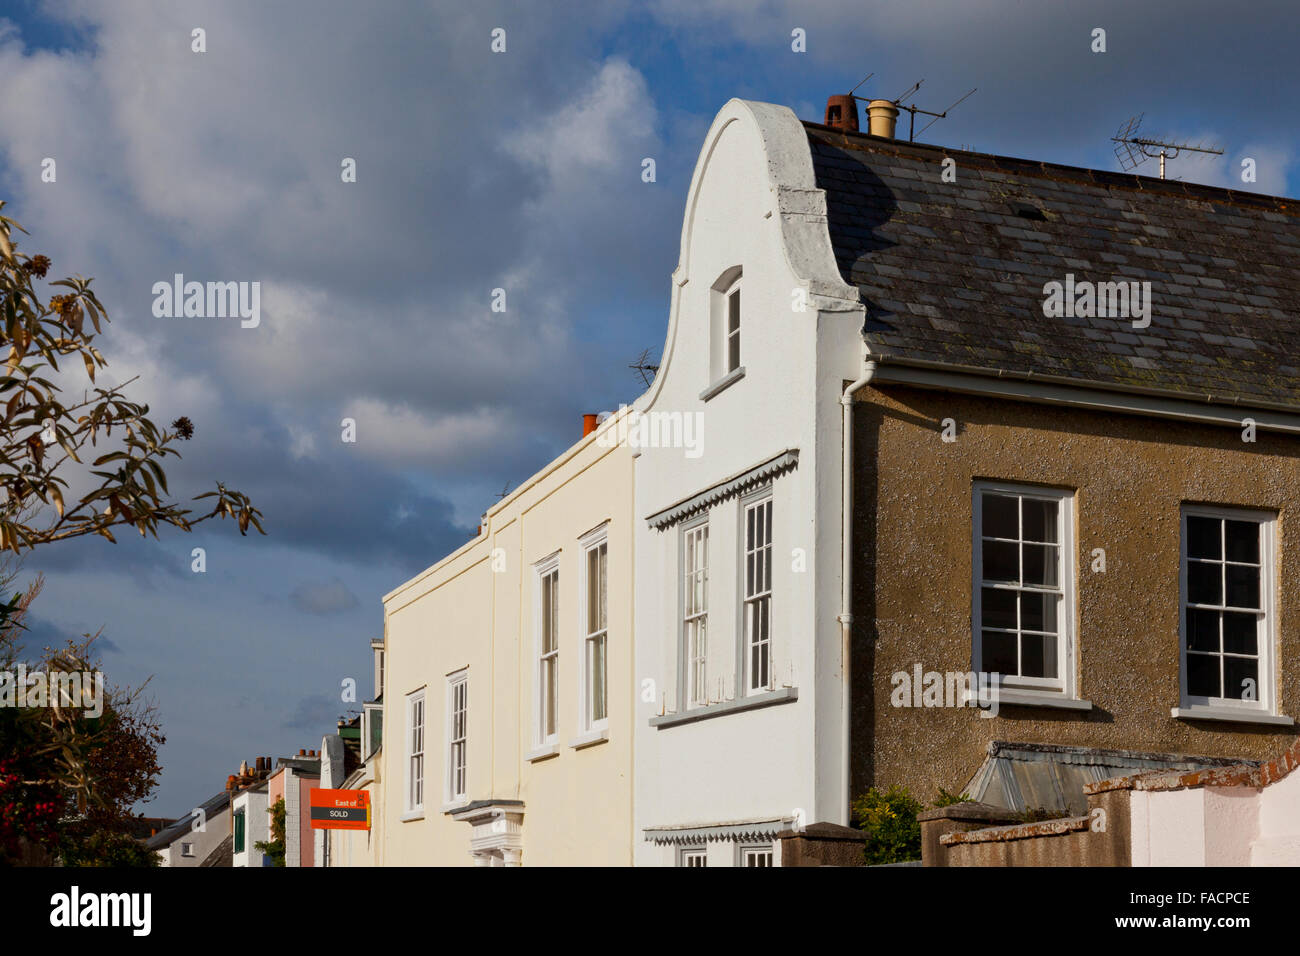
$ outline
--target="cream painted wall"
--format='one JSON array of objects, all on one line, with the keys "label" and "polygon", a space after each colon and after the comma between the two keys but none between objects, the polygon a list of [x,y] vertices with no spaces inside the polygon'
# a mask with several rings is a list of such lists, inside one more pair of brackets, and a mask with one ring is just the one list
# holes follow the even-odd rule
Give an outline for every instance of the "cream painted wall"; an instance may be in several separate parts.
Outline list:
[{"label": "cream painted wall", "polygon": [[371,805],[371,827],[370,831],[358,830],[323,830],[329,843],[328,862],[329,867],[371,867],[380,865],[379,852],[384,830],[384,822],[380,805],[382,789],[375,775],[380,754],[369,761],[347,778],[341,785],[342,789],[366,790],[370,793]]},{"label": "cream painted wall", "polygon": [[[584,439],[489,511],[477,538],[384,598],[386,646],[384,740],[379,760],[385,785],[375,821],[381,865],[472,865],[469,824],[452,820],[444,791],[447,774],[447,676],[468,668],[467,791],[465,801],[524,800],[522,865],[627,865],[631,863],[632,767],[632,459],[627,446],[603,447],[595,434]],[[608,531],[608,740],[578,747],[578,704],[580,536],[606,522]],[[536,562],[558,552],[560,575],[559,733],[555,754],[531,762],[526,756],[535,746]],[[409,695],[423,687],[426,699],[424,813],[406,812]],[[617,427],[617,415],[605,427]]]}]

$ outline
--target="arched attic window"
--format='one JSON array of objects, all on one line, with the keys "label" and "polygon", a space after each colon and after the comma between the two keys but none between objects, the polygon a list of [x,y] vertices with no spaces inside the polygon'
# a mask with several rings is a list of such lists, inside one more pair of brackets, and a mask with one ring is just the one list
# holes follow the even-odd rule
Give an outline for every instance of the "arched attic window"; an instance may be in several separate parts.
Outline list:
[{"label": "arched attic window", "polygon": [[742,308],[742,267],[736,266],[724,271],[710,288],[710,386],[706,391],[712,393],[715,387],[734,381],[744,374],[742,344],[743,315]]}]

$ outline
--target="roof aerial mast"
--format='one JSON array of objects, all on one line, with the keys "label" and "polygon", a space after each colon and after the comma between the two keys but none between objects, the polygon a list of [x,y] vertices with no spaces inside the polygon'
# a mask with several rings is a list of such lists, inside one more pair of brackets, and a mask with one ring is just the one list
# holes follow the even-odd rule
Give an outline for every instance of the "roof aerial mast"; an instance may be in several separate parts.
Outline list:
[{"label": "roof aerial mast", "polygon": [[1159,179],[1166,179],[1166,160],[1176,158],[1183,151],[1217,155],[1224,154],[1221,148],[1168,142],[1135,135],[1145,114],[1140,114],[1126,121],[1111,139],[1115,144],[1114,152],[1123,169],[1128,170],[1134,169],[1148,158],[1159,157]]},{"label": "roof aerial mast", "polygon": [[[909,140],[913,142],[916,134],[915,119],[917,112],[934,118],[920,130],[921,134],[939,119],[946,118],[949,112],[978,90],[973,89],[953,103],[942,112],[935,112],[923,109],[914,105],[904,103],[903,101],[917,92],[925,80],[919,80],[910,88],[891,101],[900,110],[905,110],[910,113]],[[855,99],[867,101],[867,97],[855,97]]]}]

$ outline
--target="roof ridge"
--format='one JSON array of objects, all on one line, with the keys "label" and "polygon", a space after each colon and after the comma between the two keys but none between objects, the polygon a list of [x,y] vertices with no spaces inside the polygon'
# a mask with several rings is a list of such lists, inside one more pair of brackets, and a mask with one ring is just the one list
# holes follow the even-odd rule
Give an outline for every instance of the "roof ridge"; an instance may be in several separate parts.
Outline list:
[{"label": "roof ridge", "polygon": [[856,148],[849,143],[858,143],[858,148],[869,147],[876,152],[890,152],[900,155],[940,152],[947,156],[954,154],[975,159],[974,168],[989,168],[1050,178],[1052,171],[1070,175],[1066,177],[1078,182],[1133,189],[1150,193],[1161,193],[1188,198],[1283,211],[1290,215],[1300,216],[1300,199],[1289,197],[1186,182],[1045,161],[879,137],[868,133],[841,130],[808,120],[801,120],[807,132],[819,134],[828,139],[842,137],[846,148]]}]

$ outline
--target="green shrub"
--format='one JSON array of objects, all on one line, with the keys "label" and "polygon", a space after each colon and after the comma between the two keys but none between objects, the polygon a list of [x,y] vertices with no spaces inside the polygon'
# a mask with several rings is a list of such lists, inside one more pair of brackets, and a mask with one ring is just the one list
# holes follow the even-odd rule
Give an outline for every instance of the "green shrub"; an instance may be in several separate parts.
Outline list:
[{"label": "green shrub", "polygon": [[[854,825],[868,834],[864,851],[866,865],[877,865],[921,860],[921,829],[916,815],[926,807],[911,795],[907,788],[894,786],[885,791],[873,787],[853,801],[852,808]],[[967,794],[954,794],[940,787],[932,809],[972,801]]]},{"label": "green shrub", "polygon": [[279,797],[271,808],[270,841],[256,841],[253,846],[271,859],[273,867],[286,867],[285,857],[286,849],[285,837],[286,815],[287,811],[283,797]]},{"label": "green shrub", "polygon": [[868,865],[895,863],[921,859],[921,833],[917,815],[924,807],[907,789],[894,786],[885,791],[873,787],[853,801],[852,807],[855,826],[866,833],[865,860]]}]

